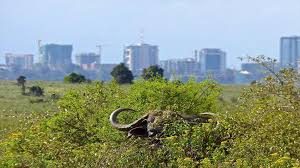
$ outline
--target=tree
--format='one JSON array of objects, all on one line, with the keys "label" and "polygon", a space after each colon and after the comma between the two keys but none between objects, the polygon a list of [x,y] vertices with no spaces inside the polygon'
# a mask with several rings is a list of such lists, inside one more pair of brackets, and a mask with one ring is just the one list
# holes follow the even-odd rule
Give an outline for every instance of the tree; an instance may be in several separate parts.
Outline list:
[{"label": "tree", "polygon": [[25,92],[25,89],[26,77],[24,76],[19,76],[17,79],[17,83],[20,87],[21,85],[21,91],[24,96]]},{"label": "tree", "polygon": [[162,78],[163,76],[163,72],[164,70],[158,66],[156,65],[152,65],[154,66],[151,66],[145,69],[143,69],[142,77],[146,80],[152,79],[155,78]]},{"label": "tree", "polygon": [[132,81],[134,78],[132,72],[126,67],[124,63],[122,63],[113,68],[112,73],[111,71],[111,75],[119,84],[132,83]]},{"label": "tree", "polygon": [[86,79],[84,75],[79,74],[75,73],[73,73],[69,74],[70,75],[64,77],[64,82],[69,83],[81,83],[86,82]]}]

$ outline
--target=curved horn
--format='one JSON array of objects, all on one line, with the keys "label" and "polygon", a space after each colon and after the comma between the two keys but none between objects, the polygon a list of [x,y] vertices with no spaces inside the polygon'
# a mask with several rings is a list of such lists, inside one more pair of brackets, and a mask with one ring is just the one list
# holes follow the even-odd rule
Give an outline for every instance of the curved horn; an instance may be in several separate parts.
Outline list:
[{"label": "curved horn", "polygon": [[200,113],[199,116],[200,118],[207,119],[211,119],[216,118],[217,115],[215,113],[205,112],[204,113]]},{"label": "curved horn", "polygon": [[148,116],[148,114],[143,116],[143,117],[129,124],[119,124],[117,118],[117,117],[121,112],[126,111],[135,111],[135,110],[128,108],[119,108],[112,112],[109,119],[111,124],[112,124],[112,126],[121,131],[128,131],[135,127],[140,126],[145,120]]}]

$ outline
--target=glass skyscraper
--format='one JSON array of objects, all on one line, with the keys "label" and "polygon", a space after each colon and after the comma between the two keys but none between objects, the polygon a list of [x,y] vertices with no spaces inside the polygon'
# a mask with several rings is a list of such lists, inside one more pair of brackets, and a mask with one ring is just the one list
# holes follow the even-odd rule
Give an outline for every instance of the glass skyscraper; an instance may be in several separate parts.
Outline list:
[{"label": "glass skyscraper", "polygon": [[289,37],[282,37],[280,40],[280,62],[281,68],[285,68],[287,67],[294,68],[298,68],[297,62],[300,61],[300,36],[293,36]]}]

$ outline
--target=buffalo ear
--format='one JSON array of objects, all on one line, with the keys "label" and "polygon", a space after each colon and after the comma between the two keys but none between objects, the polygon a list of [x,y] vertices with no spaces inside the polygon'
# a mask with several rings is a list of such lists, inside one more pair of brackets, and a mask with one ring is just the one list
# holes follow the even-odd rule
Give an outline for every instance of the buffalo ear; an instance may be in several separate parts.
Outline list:
[{"label": "buffalo ear", "polygon": [[149,115],[147,119],[148,124],[149,122],[152,123],[154,122],[155,118],[155,116],[153,115]]}]

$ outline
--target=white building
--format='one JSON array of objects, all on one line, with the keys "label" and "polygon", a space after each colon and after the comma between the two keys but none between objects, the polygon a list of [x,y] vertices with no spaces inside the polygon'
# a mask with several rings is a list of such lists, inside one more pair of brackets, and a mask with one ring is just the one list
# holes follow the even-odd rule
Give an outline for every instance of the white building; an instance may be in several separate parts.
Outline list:
[{"label": "white building", "polygon": [[151,45],[142,43],[143,44],[133,45],[127,46],[124,50],[124,55],[123,57],[125,65],[128,66],[129,70],[131,70],[134,75],[141,75],[143,69],[147,68],[150,66],[154,65],[158,65],[158,52],[159,54],[158,46]]},{"label": "white building", "polygon": [[199,72],[200,68],[200,66],[198,62],[193,58],[185,58],[183,59],[173,59],[160,61],[160,65],[164,70],[164,72],[167,77],[170,76],[174,75],[179,77],[186,76],[186,77],[193,76],[197,76]]},{"label": "white building", "polygon": [[6,65],[9,67],[17,67],[23,69],[32,69],[33,65],[33,55],[31,54],[18,54],[6,53],[5,56]]},{"label": "white building", "polygon": [[89,70],[94,71],[99,70],[100,66],[100,55],[98,55],[95,53],[80,53],[75,56],[76,64],[80,66],[81,68],[85,70]]}]

